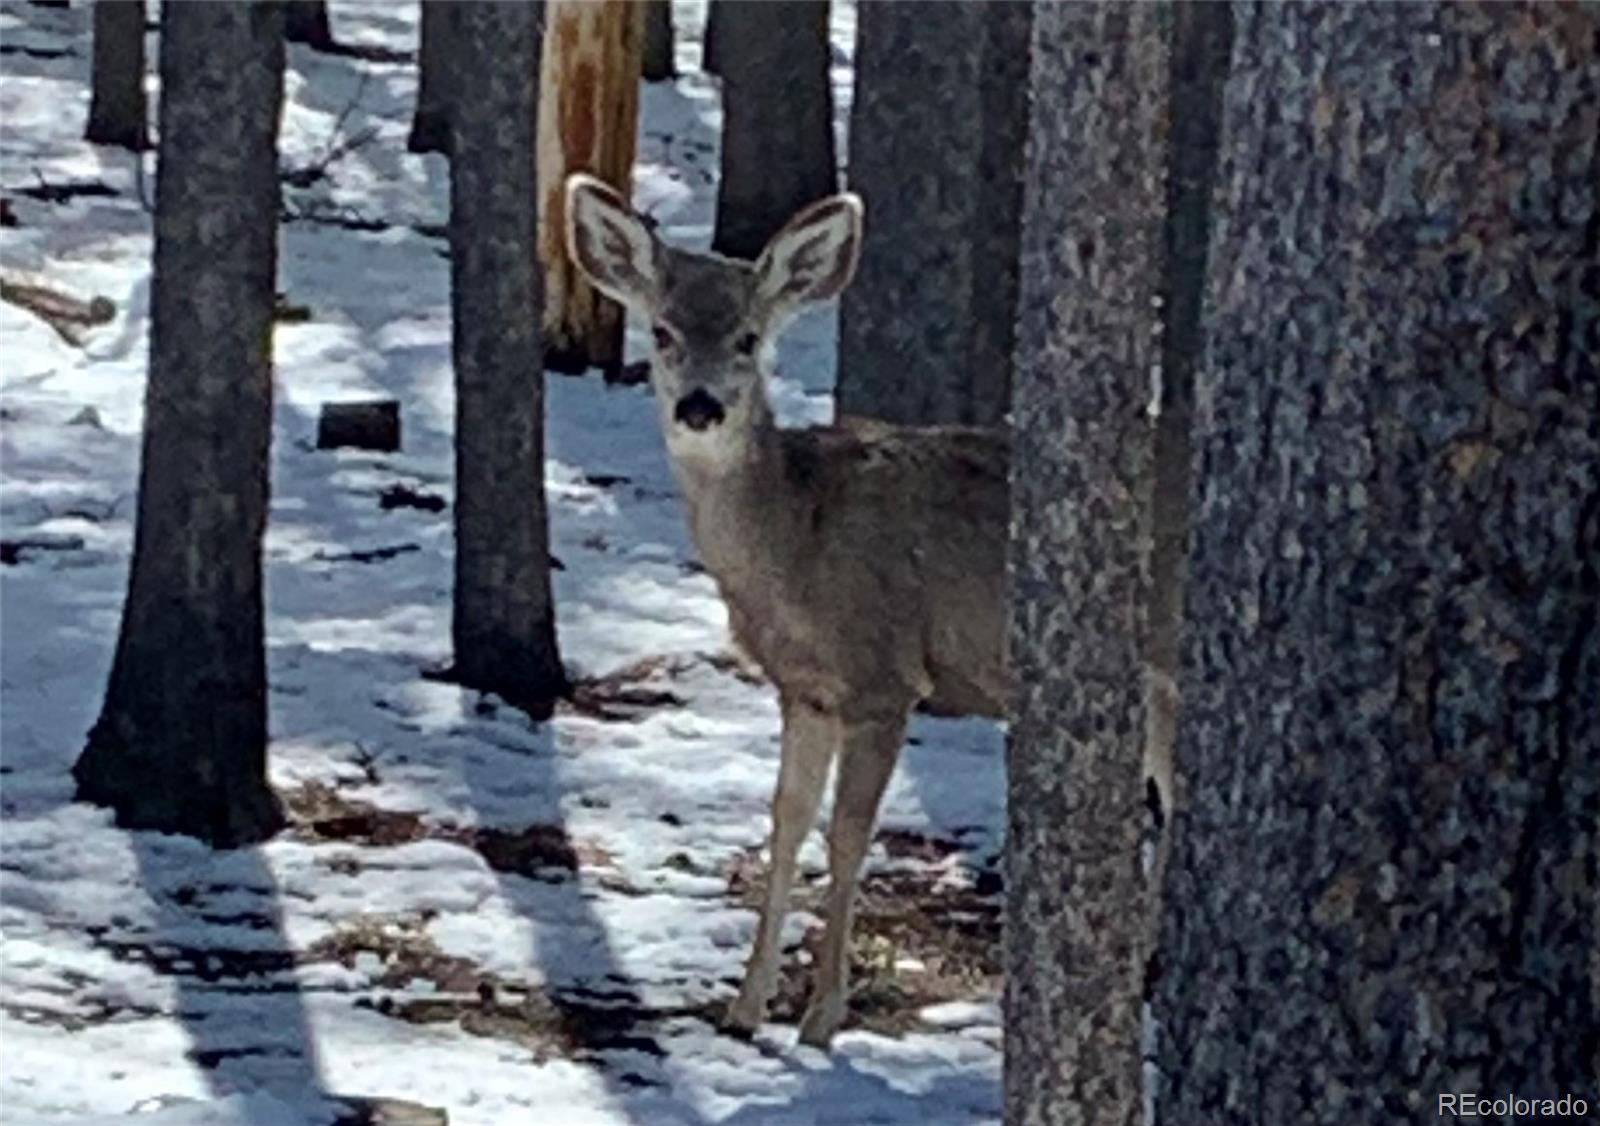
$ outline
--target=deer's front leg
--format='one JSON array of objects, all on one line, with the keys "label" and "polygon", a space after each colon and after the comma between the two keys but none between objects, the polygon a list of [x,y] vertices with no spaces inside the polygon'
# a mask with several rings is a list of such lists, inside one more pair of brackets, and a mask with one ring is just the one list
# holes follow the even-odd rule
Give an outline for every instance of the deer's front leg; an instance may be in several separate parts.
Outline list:
[{"label": "deer's front leg", "polygon": [[814,822],[839,733],[836,719],[802,704],[784,702],[780,773],[773,801],[767,877],[754,943],[740,992],[725,1016],[724,1027],[731,1032],[749,1035],[761,1024],[776,986],[780,952],[779,939],[786,914],[798,849]]},{"label": "deer's front leg", "polygon": [[895,765],[905,733],[906,715],[897,717],[845,723],[840,749],[833,814],[829,832],[830,885],[825,904],[825,930],[809,1003],[801,1024],[800,1041],[809,1045],[826,1048],[846,1014],[849,992],[850,943],[859,872],[872,838],[880,803]]}]

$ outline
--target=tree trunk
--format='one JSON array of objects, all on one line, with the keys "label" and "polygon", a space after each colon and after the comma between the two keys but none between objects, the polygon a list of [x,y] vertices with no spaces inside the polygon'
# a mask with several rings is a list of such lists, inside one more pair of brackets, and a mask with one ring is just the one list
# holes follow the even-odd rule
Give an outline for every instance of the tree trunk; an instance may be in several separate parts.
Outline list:
[{"label": "tree trunk", "polygon": [[624,314],[620,306],[596,293],[566,256],[564,234],[564,184],[570,172],[591,172],[629,197],[636,143],[643,7],[628,0],[548,0],[538,109],[539,253],[545,276],[544,322],[546,367],[574,374],[599,366],[611,374],[621,369]]},{"label": "tree trunk", "polygon": [[118,145],[140,153],[149,148],[145,87],[145,10],[143,0],[96,0],[93,11],[93,50],[92,96],[85,137],[89,142]]},{"label": "tree trunk", "polygon": [[1141,1011],[1149,927],[1140,857],[1145,791],[1142,757],[1145,737],[1143,609],[1148,553],[1152,434],[1146,411],[1159,344],[1157,297],[1162,269],[1167,55],[1161,10],[1153,5],[1042,5],[1036,17],[1025,219],[1014,416],[1010,658],[1018,690],[1009,734],[1004,1090],[1008,1124],[1135,1123],[1142,1109]]},{"label": "tree trunk", "polygon": [[263,628],[261,542],[267,514],[271,400],[271,342],[278,218],[276,142],[282,103],[282,21],[277,5],[169,3],[162,10],[160,161],[156,195],[151,344],[135,543],[127,597],[103,710],[74,769],[80,799],[112,807],[122,826],[188,834],[224,846],[259,840],[275,830],[281,817],[266,780],[267,707]]},{"label": "tree trunk", "polygon": [[326,0],[284,0],[284,35],[288,42],[305,44],[316,50],[326,51],[335,47]]},{"label": "tree trunk", "polygon": [[453,73],[469,61],[460,58],[456,49],[455,28],[461,4],[452,0],[422,0],[417,95],[412,126],[408,139],[408,151],[415,153],[438,153],[448,155],[450,147],[449,97]]},{"label": "tree trunk", "polygon": [[725,13],[724,4],[725,0],[707,0],[705,11],[705,20],[702,31],[702,52],[701,69],[705,74],[720,75],[721,69],[718,43],[720,39],[723,20]]},{"label": "tree trunk", "polygon": [[674,41],[671,0],[643,0],[645,7],[642,73],[645,80],[654,82],[670,80],[676,76]]},{"label": "tree trunk", "polygon": [[1592,6],[1267,4],[1239,9],[1207,293],[1208,359],[1195,393],[1196,482],[1178,755],[1187,797],[1178,812],[1161,938],[1164,973],[1155,986],[1161,1123],[1388,1123],[1437,1117],[1440,1094],[1597,1099],[1597,804],[1600,792],[1600,592],[1600,309],[1597,305],[1600,65]]},{"label": "tree trunk", "polygon": [[1172,755],[1178,716],[1178,670],[1192,487],[1191,433],[1194,373],[1205,351],[1201,315],[1220,129],[1222,86],[1227,73],[1232,29],[1232,7],[1222,3],[1185,3],[1171,5],[1166,219],[1161,304],[1163,320],[1151,483],[1152,549],[1146,647],[1150,688],[1146,761],[1156,836],[1150,902],[1157,910],[1170,843],[1170,811],[1175,800]]},{"label": "tree trunk", "polygon": [[873,3],[860,5],[849,183],[866,202],[867,234],[857,281],[841,300],[838,402],[840,415],[863,415],[898,423],[998,423],[1009,405],[1016,298],[1023,145],[1027,108],[1028,38],[1034,5],[956,0],[944,3]]},{"label": "tree trunk", "polygon": [[829,5],[812,0],[719,0],[724,121],[714,251],[733,257],[755,259],[770,238],[803,206],[839,190],[833,127],[830,77]]},{"label": "tree trunk", "polygon": [[566,687],[557,647],[551,588],[543,454],[543,379],[539,320],[541,289],[536,260],[535,173],[536,100],[539,89],[541,5],[506,0],[462,5],[457,29],[462,53],[474,63],[458,70],[451,169],[452,320],[457,401],[454,624],[455,678],[464,685],[495,693],[537,717],[546,717]]}]

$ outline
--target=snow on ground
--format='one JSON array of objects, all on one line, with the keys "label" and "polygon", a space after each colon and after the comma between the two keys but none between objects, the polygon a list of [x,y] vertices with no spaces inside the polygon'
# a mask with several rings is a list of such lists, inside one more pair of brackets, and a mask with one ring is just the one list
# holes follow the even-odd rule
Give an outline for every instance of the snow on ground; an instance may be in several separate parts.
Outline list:
[{"label": "snow on ground", "polygon": [[[280,289],[311,318],[278,328],[274,488],[267,552],[273,780],[295,814],[293,828],[263,847],[216,854],[186,839],[115,830],[104,811],[73,802],[69,768],[97,711],[114,641],[130,548],[145,359],[150,228],[133,157],[79,141],[87,100],[89,5],[50,9],[0,3],[0,178],[20,224],[0,234],[5,264],[117,302],[119,316],[73,348],[32,315],[0,304],[4,539],[27,542],[0,584],[0,798],[1,1104],[7,1123],[79,1121],[140,1112],[149,1124],[332,1122],[342,1111],[322,1095],[404,1098],[448,1109],[452,1123],[968,1123],[998,1118],[994,860],[1003,822],[1000,737],[990,724],[920,721],[889,796],[868,882],[858,952],[871,966],[859,1005],[866,1027],[842,1032],[831,1056],[794,1045],[792,974],[786,1016],[748,1044],[717,1035],[710,1021],[733,990],[752,929],[751,882],[777,763],[777,717],[770,691],[737,678],[725,660],[725,615],[687,540],[645,388],[608,388],[597,378],[548,378],[549,482],[561,643],[575,674],[600,677],[590,705],[534,727],[516,712],[421,676],[447,659],[451,537],[448,511],[379,507],[387,488],[451,498],[451,401],[445,244],[416,229],[445,221],[446,165],[403,152],[415,80],[411,65],[291,52],[282,151],[289,168],[314,162],[342,137],[372,129],[373,141],[332,165],[330,180],[291,194],[296,212],[387,223],[367,232],[300,220],[282,228]],[[715,86],[696,73],[645,91],[636,200],[679,242],[709,242],[720,113]],[[403,402],[406,449],[395,457],[313,451],[318,404],[378,392]],[[827,418],[835,323],[830,313],[804,321],[783,345],[775,398],[789,423]],[[335,2],[336,33],[348,42],[412,50],[416,4]],[[17,195],[18,188],[99,179],[117,193],[54,204]],[[853,9],[837,4],[835,81],[847,99]],[[701,11],[679,4],[680,62],[696,62]],[[813,903],[825,860],[819,833],[801,855]],[[788,921],[791,970],[813,916],[800,911]],[[371,563],[350,555],[394,548]]]}]

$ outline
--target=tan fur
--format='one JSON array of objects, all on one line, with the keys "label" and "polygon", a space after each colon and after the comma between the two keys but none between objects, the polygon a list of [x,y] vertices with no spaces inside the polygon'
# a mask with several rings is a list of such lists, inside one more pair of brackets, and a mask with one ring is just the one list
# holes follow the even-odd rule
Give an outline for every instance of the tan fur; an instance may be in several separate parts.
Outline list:
[{"label": "tan fur", "polygon": [[[727,1027],[747,1033],[761,1023],[777,980],[779,934],[793,880],[796,851],[814,821],[830,764],[837,766],[834,812],[828,835],[831,879],[823,943],[801,1036],[806,1043],[826,1046],[844,1015],[848,988],[848,948],[857,880],[885,787],[900,751],[909,714],[918,704],[945,714],[1003,715],[1008,693],[1003,657],[1008,450],[1002,433],[963,427],[905,428],[854,419],[833,427],[785,431],[773,423],[761,359],[798,305],[834,296],[850,280],[859,243],[860,203],[852,196],[833,197],[801,212],[754,265],[661,245],[611,190],[586,177],[573,177],[568,186],[569,252],[599,287],[650,319],[665,345],[652,360],[652,380],[673,469],[685,498],[694,542],[727,603],[736,644],[759,664],[779,690],[783,728],[766,891],[743,987],[728,1013]],[[727,414],[701,433],[674,419],[678,404],[695,394],[711,395]],[[763,347],[742,350],[754,334]]]}]

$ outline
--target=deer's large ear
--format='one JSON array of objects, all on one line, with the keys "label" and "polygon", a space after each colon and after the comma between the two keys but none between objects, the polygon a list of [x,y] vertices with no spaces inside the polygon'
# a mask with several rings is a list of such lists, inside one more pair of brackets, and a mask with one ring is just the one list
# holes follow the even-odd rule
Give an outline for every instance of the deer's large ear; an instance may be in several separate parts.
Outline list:
[{"label": "deer's large ear", "polygon": [[771,239],[756,263],[759,293],[780,317],[786,317],[805,304],[828,300],[844,290],[853,277],[859,257],[862,235],[863,204],[854,193],[842,193],[816,202],[803,209]]},{"label": "deer's large ear", "polygon": [[658,291],[653,234],[611,186],[592,176],[578,172],[567,178],[565,189],[565,238],[569,256],[595,287],[622,304],[645,309],[654,303]]}]

